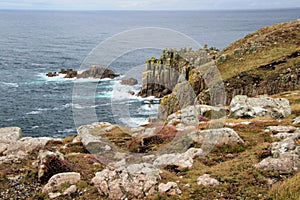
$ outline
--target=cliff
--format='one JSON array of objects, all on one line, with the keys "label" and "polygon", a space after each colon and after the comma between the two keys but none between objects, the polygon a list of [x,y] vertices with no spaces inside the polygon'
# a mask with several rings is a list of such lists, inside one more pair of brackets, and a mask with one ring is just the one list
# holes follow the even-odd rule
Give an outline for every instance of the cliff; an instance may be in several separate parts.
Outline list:
[{"label": "cliff", "polygon": [[[300,20],[285,23],[263,28],[233,43],[216,55],[212,56],[214,62],[209,65],[216,65],[221,75],[226,95],[226,99],[223,103],[229,104],[232,98],[236,95],[246,95],[250,97],[267,94],[271,95],[286,91],[299,90],[300,86]],[[179,83],[173,88],[173,92],[162,99],[159,111],[159,117],[164,119],[165,117],[190,104],[211,104],[211,102],[215,102],[215,98],[223,98],[222,95],[211,97],[212,88],[221,86],[217,81],[215,86],[206,87],[207,72],[203,72],[202,67],[204,67],[193,62],[188,75],[186,78],[187,82],[183,83]],[[190,94],[185,92],[190,85],[193,89],[193,102]],[[222,102],[222,99],[216,102]],[[184,98],[181,97],[183,94]]]}]

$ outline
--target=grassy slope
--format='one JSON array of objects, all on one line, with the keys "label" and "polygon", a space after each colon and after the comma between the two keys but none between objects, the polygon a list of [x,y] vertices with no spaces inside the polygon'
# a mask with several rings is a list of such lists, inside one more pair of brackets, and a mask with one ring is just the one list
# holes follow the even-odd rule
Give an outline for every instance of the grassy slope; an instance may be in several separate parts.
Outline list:
[{"label": "grassy slope", "polygon": [[[285,58],[291,55],[295,52],[300,52],[300,20],[286,23],[263,28],[253,33],[248,35],[244,38],[237,41],[233,43],[223,50],[221,54],[218,59],[218,67],[222,75],[223,79],[227,79],[235,76],[243,72],[247,72],[256,73],[262,77],[262,78],[268,75],[263,71],[257,70],[260,66],[267,65],[271,63]],[[300,60],[299,56],[294,59],[288,59],[287,63],[285,64],[285,68],[292,67],[298,65],[299,67]]]}]

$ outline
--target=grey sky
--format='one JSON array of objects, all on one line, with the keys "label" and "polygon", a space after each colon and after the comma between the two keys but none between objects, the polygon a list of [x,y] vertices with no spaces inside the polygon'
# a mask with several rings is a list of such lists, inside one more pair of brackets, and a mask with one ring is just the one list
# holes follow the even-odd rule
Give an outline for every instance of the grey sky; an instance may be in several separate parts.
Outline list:
[{"label": "grey sky", "polygon": [[22,9],[45,10],[209,10],[254,9],[300,8],[300,0],[0,0],[0,9]]}]

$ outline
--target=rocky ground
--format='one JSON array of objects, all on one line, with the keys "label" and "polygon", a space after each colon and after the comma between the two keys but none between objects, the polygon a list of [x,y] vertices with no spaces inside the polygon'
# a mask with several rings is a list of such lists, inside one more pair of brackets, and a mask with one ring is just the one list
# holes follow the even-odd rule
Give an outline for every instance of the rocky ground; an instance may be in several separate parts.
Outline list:
[{"label": "rocky ground", "polygon": [[[232,116],[237,113],[240,118],[226,118],[224,122],[224,128],[211,129],[212,120],[206,115],[206,121],[199,121],[195,116],[195,109],[191,114],[191,108],[184,109],[170,116],[166,123],[157,122],[137,128],[128,128],[106,123],[96,123],[78,128],[78,134],[72,137],[62,139],[40,138],[22,138],[20,128],[0,128],[0,180],[0,199],[145,199],[298,199],[300,188],[300,129],[300,121],[297,117],[300,112],[300,91],[282,93],[273,97],[280,97],[283,103],[265,107],[261,106],[252,112],[250,119],[248,104],[240,104],[239,109],[235,103],[229,107],[226,114]],[[222,112],[225,110],[206,106],[199,106],[197,112],[204,115],[211,110]],[[271,100],[275,102],[279,100],[271,98],[266,101]],[[256,99],[263,102],[266,98]],[[277,115],[284,112],[287,116]],[[237,97],[236,101],[244,98]],[[184,144],[184,148],[178,144]]]}]

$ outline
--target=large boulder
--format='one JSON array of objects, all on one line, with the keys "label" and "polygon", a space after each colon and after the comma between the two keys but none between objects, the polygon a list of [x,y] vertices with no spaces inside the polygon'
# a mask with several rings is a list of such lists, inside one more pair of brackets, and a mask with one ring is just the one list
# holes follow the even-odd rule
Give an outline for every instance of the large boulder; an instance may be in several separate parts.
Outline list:
[{"label": "large boulder", "polygon": [[81,176],[79,173],[73,172],[68,172],[66,173],[62,173],[56,174],[50,178],[50,179],[44,187],[43,186],[42,193],[47,193],[59,190],[61,190],[63,186],[69,185],[73,185],[77,183],[81,180]]},{"label": "large boulder", "polygon": [[77,78],[92,78],[99,79],[110,78],[112,79],[117,77],[120,76],[111,70],[105,67],[97,66],[92,66],[91,68],[77,75]]},{"label": "large boulder", "polygon": [[21,151],[26,152],[24,153],[29,154],[33,152],[37,152],[44,147],[45,147],[46,143],[51,139],[49,138],[38,138],[24,137],[17,141],[8,145],[6,150],[5,153],[7,155],[12,154],[16,154]]},{"label": "large boulder", "polygon": [[22,132],[21,128],[17,127],[7,127],[5,128],[0,128],[0,142],[2,143],[6,143],[15,142],[21,138],[22,136]]},{"label": "large boulder", "polygon": [[240,137],[233,129],[229,128],[221,128],[219,129],[212,129],[199,131],[195,132],[190,132],[192,133],[188,134],[188,137],[191,138],[194,143],[201,144],[218,145],[216,146],[229,145],[241,144],[245,142],[240,138]]},{"label": "large boulder", "polygon": [[283,140],[283,141],[272,143],[271,148],[271,156],[266,158],[259,163],[255,165],[256,168],[268,171],[278,171],[282,173],[292,173],[300,171],[300,132],[298,131],[291,136]]},{"label": "large boulder", "polygon": [[232,100],[230,104],[230,112],[229,116],[233,118],[252,118],[259,117],[270,116],[275,119],[288,117],[291,113],[291,108],[288,100],[284,98],[272,98],[268,97],[250,98],[244,95],[236,95]]},{"label": "large boulder", "polygon": [[192,148],[183,153],[180,153],[164,154],[156,158],[153,163],[154,166],[162,168],[174,168],[178,170],[182,170],[184,169],[191,168],[193,165],[193,159],[201,156],[203,152],[202,149]]},{"label": "large boulder", "polygon": [[124,167],[120,167],[119,169],[113,170],[106,169],[100,172],[97,172],[96,175],[92,180],[92,182],[99,191],[100,195],[108,197],[110,199],[116,200],[125,199],[142,199],[148,196],[153,195],[157,193],[157,186],[160,179],[159,170],[149,164],[144,163],[140,164],[135,164]]}]

